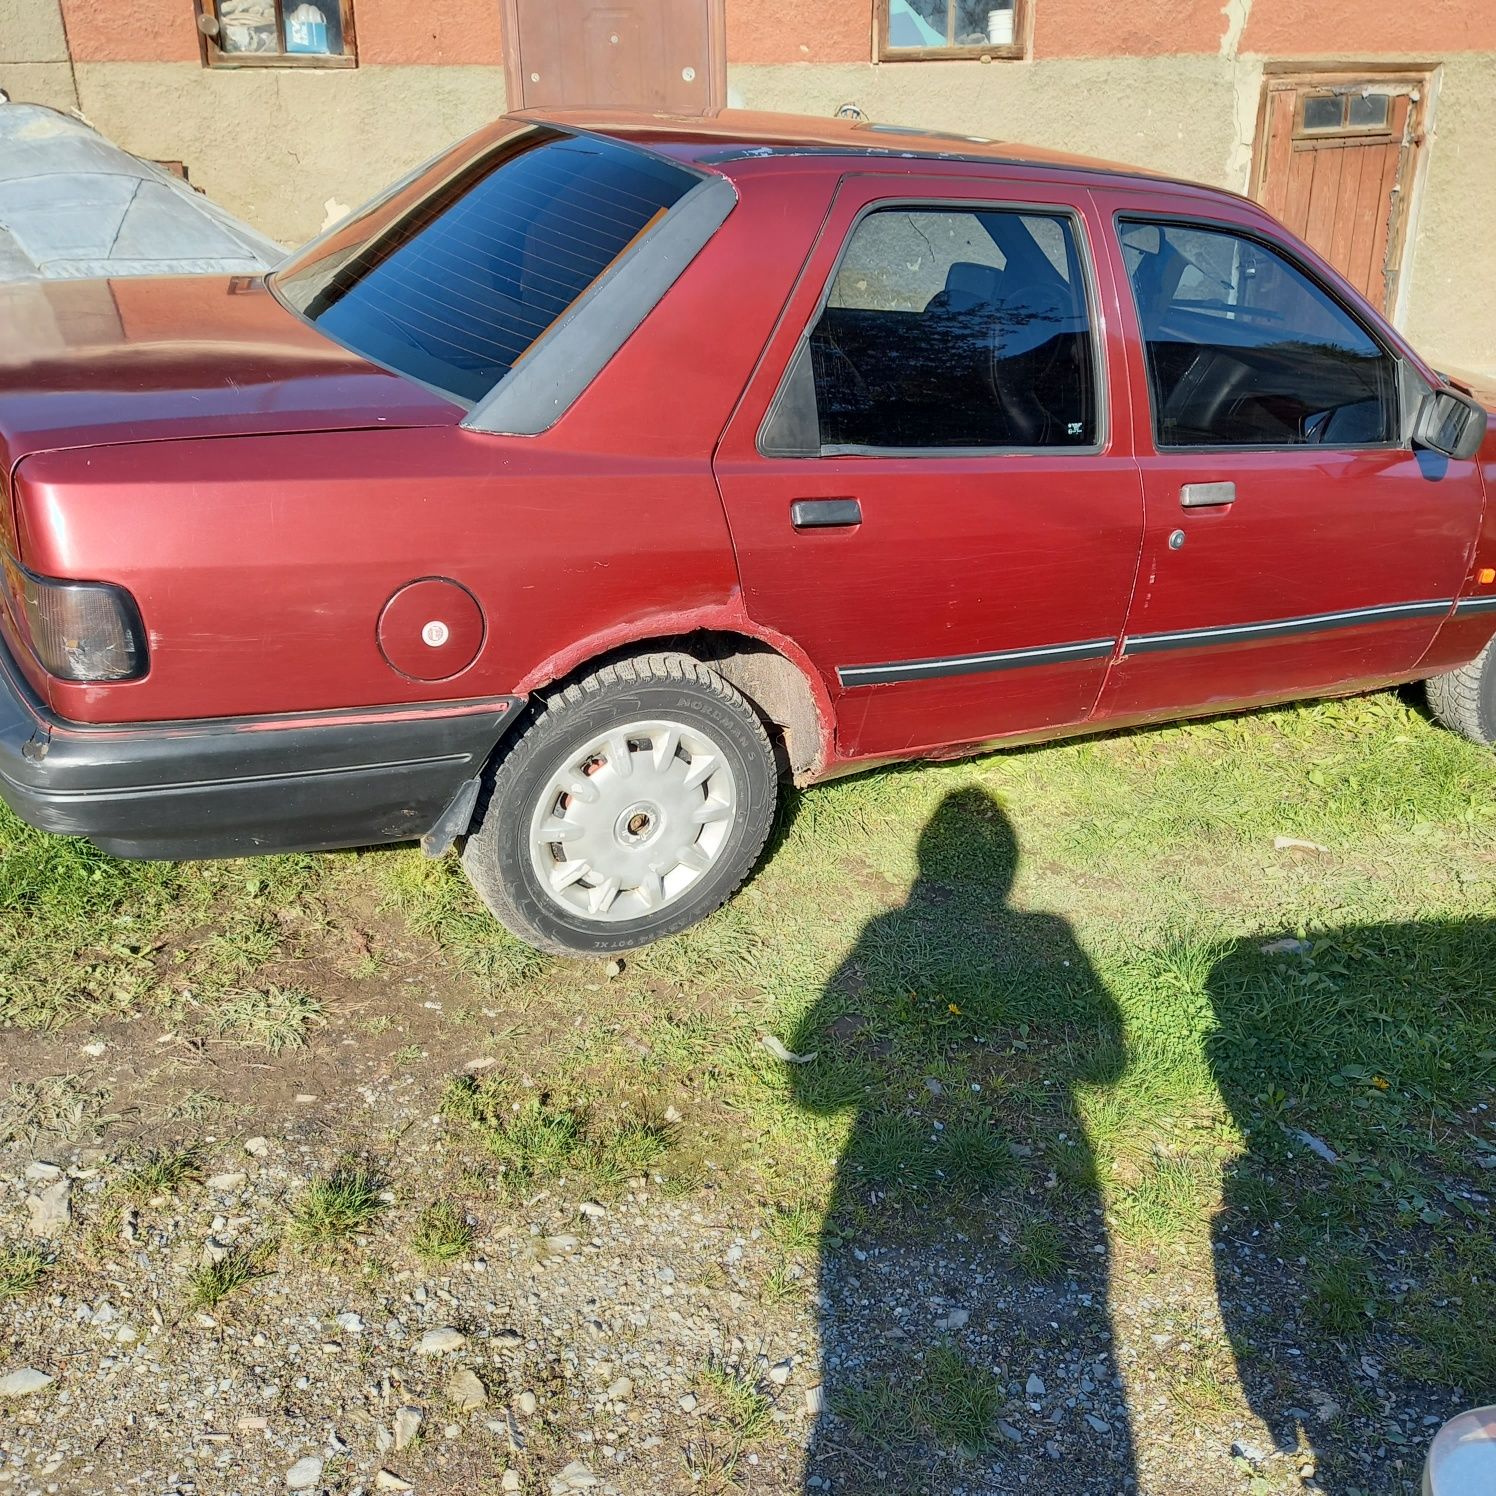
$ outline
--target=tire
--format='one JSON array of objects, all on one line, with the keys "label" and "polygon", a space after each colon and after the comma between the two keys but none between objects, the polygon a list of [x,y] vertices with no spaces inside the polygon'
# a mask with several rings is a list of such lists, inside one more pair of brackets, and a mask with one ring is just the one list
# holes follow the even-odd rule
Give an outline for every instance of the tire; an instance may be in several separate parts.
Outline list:
[{"label": "tire", "polygon": [[462,855],[464,870],[487,907],[512,933],[539,950],[568,956],[595,956],[633,950],[689,928],[724,904],[755,866],[771,826],[778,798],[777,768],[769,739],[756,710],[731,684],[688,655],[666,652],[618,661],[566,686],[545,700],[494,768]]},{"label": "tire", "polygon": [[1426,683],[1427,698],[1433,713],[1442,724],[1471,741],[1485,747],[1496,746],[1496,640],[1492,640],[1472,662],[1451,672],[1429,679]]}]

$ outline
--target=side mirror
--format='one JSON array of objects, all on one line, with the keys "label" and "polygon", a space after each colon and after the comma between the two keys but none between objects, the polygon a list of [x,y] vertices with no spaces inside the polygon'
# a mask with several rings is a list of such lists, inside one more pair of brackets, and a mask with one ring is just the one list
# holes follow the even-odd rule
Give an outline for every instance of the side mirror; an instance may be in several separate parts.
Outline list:
[{"label": "side mirror", "polygon": [[1422,1480],[1422,1496],[1487,1496],[1496,1489],[1496,1405],[1463,1412],[1444,1424],[1435,1436],[1428,1453]]},{"label": "side mirror", "polygon": [[1474,400],[1447,386],[1431,392],[1423,401],[1414,424],[1412,441],[1415,446],[1432,450],[1457,460],[1469,460],[1477,453],[1484,438],[1488,419],[1486,409]]}]

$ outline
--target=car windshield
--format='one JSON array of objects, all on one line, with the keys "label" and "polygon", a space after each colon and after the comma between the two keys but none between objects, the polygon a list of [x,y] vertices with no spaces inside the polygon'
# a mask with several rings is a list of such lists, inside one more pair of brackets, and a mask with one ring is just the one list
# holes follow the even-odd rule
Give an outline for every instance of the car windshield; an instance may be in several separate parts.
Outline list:
[{"label": "car windshield", "polygon": [[451,154],[387,195],[350,224],[312,245],[271,281],[282,300],[327,336],[365,357],[471,406],[485,396],[621,254],[696,183],[695,175],[660,158],[607,139],[527,126],[454,163]]}]

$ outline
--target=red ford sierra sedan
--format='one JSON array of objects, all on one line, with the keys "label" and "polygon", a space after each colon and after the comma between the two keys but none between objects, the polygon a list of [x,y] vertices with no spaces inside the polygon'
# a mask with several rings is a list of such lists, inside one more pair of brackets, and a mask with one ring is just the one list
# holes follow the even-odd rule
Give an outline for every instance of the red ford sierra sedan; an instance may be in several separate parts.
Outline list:
[{"label": "red ford sierra sedan", "polygon": [[26,821],[130,857],[187,859],[420,839],[434,856],[458,844],[473,884],[501,922],[538,948],[576,954],[628,950],[687,927],[724,902],[760,856],[784,779],[802,783],[875,764],[1426,678],[1439,716],[1479,742],[1496,741],[1496,446],[1481,402],[1431,369],[1336,273],[1250,201],[1119,167],[970,139],[729,112],[704,123],[580,114],[506,117],[428,164],[268,276],[28,284],[0,290],[0,635],[0,793]]}]

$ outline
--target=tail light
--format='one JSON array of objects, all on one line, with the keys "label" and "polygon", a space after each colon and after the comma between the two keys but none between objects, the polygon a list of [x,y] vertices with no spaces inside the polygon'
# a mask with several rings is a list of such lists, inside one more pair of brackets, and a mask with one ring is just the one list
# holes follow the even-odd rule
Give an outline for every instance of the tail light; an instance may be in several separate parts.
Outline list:
[{"label": "tail light", "polygon": [[34,574],[7,554],[2,558],[12,619],[42,668],[59,679],[84,682],[124,681],[144,675],[147,667],[146,643],[138,609],[128,591],[110,584],[51,579]]}]

